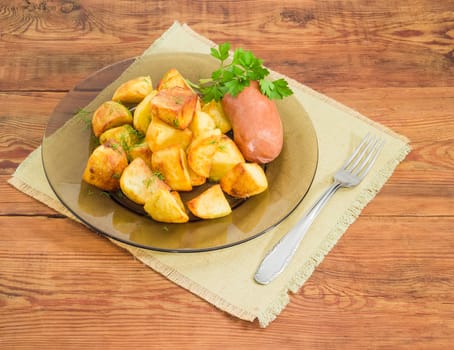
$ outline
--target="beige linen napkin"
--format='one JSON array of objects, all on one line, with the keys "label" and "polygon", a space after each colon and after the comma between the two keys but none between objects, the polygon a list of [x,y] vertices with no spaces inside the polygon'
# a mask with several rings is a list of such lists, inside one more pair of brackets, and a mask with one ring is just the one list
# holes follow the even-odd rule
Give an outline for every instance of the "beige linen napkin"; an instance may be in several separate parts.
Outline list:
[{"label": "beige linen napkin", "polygon": [[[407,139],[321,94],[285,76],[312,121],[319,141],[319,164],[312,187],[304,200],[291,216],[276,228],[258,238],[238,246],[212,252],[185,254],[154,252],[111,241],[127,250],[139,260],[172,281],[232,315],[250,321],[258,319],[260,326],[265,327],[280,313],[289,301],[288,291],[295,292],[299,289],[361,211],[380,189],[391,175],[397,165],[403,160],[410,150]],[[371,174],[357,188],[338,192],[332,199],[312,226],[288,268],[273,282],[266,286],[256,284],[253,279],[255,271],[263,257],[272,247],[296,222],[326,188],[331,184],[333,172],[341,165],[360,138],[369,131],[384,138],[387,142]],[[18,189],[32,196],[65,215],[72,216],[57,199],[48,184],[42,167],[39,147],[19,166],[9,182]],[[196,33],[186,25],[176,22],[145,51],[143,55],[173,51],[207,53],[214,43]],[[276,77],[282,77],[277,72],[271,72]],[[139,58],[134,64],[140,64]]]}]

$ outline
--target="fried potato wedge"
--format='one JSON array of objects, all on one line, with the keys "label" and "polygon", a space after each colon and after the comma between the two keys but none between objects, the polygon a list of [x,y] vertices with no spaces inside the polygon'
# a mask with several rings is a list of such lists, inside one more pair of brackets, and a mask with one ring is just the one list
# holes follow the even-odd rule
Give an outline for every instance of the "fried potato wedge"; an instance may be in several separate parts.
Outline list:
[{"label": "fried potato wedge", "polygon": [[159,90],[168,89],[174,87],[180,87],[192,91],[191,87],[189,85],[186,81],[186,80],[177,69],[173,68],[172,68],[165,73],[158,84],[157,89]]},{"label": "fried potato wedge", "polygon": [[134,128],[141,132],[145,135],[152,118],[150,102],[153,97],[157,94],[157,90],[154,90],[144,98],[136,107],[133,114],[133,124]]},{"label": "fried potato wedge", "polygon": [[138,143],[143,136],[135,129],[131,125],[128,124],[112,128],[107,130],[99,136],[99,140],[100,144],[104,144],[106,142],[110,140],[114,140],[115,142],[120,144],[124,150],[128,153],[129,149],[135,144]]},{"label": "fried potato wedge", "polygon": [[183,202],[180,196],[179,192],[175,191],[170,191],[170,194],[174,197],[176,202],[183,212],[184,211],[186,214],[186,210]]},{"label": "fried potato wedge", "polygon": [[217,128],[216,127],[214,120],[206,113],[202,111],[196,111],[189,127],[193,134],[193,137],[200,137],[204,134],[213,130]]},{"label": "fried potato wedge", "polygon": [[182,130],[174,128],[158,118],[153,118],[148,128],[146,135],[146,141],[152,151],[155,152],[173,145],[179,145],[182,149],[186,150],[192,139],[192,132],[189,128]]},{"label": "fried potato wedge", "polygon": [[191,191],[192,187],[190,175],[188,169],[188,165],[186,157],[186,154],[181,147],[177,145],[174,145],[155,152],[152,155],[152,169],[155,171],[160,173],[164,177],[164,181],[169,185],[172,190],[179,191]]},{"label": "fried potato wedge", "polygon": [[193,187],[202,185],[206,182],[207,178],[203,176],[196,174],[188,165],[188,169],[191,181],[191,184]]},{"label": "fried potato wedge", "polygon": [[115,101],[123,103],[138,103],[142,101],[147,95],[151,93],[153,89],[152,82],[150,76],[141,76],[130,80],[122,84],[117,88],[112,97],[112,101]]},{"label": "fried potato wedge", "polygon": [[256,163],[239,163],[220,179],[220,186],[225,193],[237,198],[246,198],[260,193],[264,191],[268,188],[268,184],[266,176],[262,168]]},{"label": "fried potato wedge", "polygon": [[170,191],[162,189],[157,189],[146,202],[144,206],[145,211],[155,220],[160,222],[173,223],[184,223],[189,221],[189,218],[182,204],[182,202],[178,192]]},{"label": "fried potato wedge", "polygon": [[111,128],[119,126],[126,124],[132,124],[133,120],[132,116],[129,110],[123,105],[119,103],[112,101],[106,101],[96,109],[93,115],[92,122],[92,126],[93,132],[96,137],[99,137],[102,133]]},{"label": "fried potato wedge", "polygon": [[222,217],[228,215],[232,212],[231,208],[219,184],[217,184],[212,186],[206,190],[196,197],[187,202],[186,204],[191,213],[200,218],[205,219],[212,219]]},{"label": "fried potato wedge", "polygon": [[124,170],[120,179],[120,187],[123,193],[131,200],[138,204],[144,204],[150,198],[151,194],[159,189],[170,190],[169,186],[162,181],[158,177],[141,158],[135,158]]},{"label": "fried potato wedge", "polygon": [[132,161],[137,158],[141,158],[151,169],[151,162],[152,152],[147,143],[146,142],[142,142],[133,145],[129,148],[127,152],[128,158],[131,162]]},{"label": "fried potato wedge", "polygon": [[202,106],[202,111],[210,115],[214,121],[216,127],[220,129],[222,133],[226,133],[232,129],[232,126],[229,119],[226,115],[224,111],[221,103],[214,100],[212,100]]},{"label": "fried potato wedge", "polygon": [[191,169],[197,174],[203,177],[208,177],[210,173],[211,165],[213,156],[216,151],[221,135],[219,130],[219,134],[214,132],[210,135],[201,137],[193,140],[188,148],[187,155],[188,153],[188,163]]},{"label": "fried potato wedge", "polygon": [[219,141],[215,152],[213,156],[210,170],[209,179],[212,181],[217,182],[237,164],[239,163],[246,162],[242,154],[237,146],[232,139],[225,135],[222,135]]},{"label": "fried potato wedge", "polygon": [[198,99],[198,96],[190,90],[176,86],[168,89],[159,90],[155,97],[151,100],[151,108],[152,114],[175,128],[182,130],[188,127],[192,120],[196,107]]},{"label": "fried potato wedge", "polygon": [[93,151],[88,160],[82,177],[84,181],[99,188],[100,190],[111,191],[118,190],[120,187],[120,178],[125,168],[127,167],[128,163],[127,157],[125,152],[119,144],[113,141],[109,141],[104,144],[99,146]]}]

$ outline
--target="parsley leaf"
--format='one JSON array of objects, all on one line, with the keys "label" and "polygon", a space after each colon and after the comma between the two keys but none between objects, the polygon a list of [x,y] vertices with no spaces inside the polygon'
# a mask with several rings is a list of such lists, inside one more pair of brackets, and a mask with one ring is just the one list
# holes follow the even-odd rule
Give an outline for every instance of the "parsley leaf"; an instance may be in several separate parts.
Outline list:
[{"label": "parsley leaf", "polygon": [[270,99],[281,99],[294,93],[289,87],[287,82],[283,79],[272,81],[265,79],[271,72],[263,66],[263,61],[255,56],[251,51],[247,51],[240,48],[234,50],[231,63],[226,62],[229,57],[230,47],[230,43],[226,42],[221,44],[216,48],[211,48],[211,55],[220,61],[219,69],[213,71],[210,78],[199,80],[199,85],[191,83],[190,85],[198,89],[202,96],[203,102],[208,102],[212,100],[220,101],[226,93],[236,96],[253,81],[258,81],[262,93]]},{"label": "parsley leaf", "polygon": [[292,94],[292,90],[288,87],[288,82],[283,79],[279,79],[272,82],[263,79],[259,81],[259,82],[262,93],[266,95],[271,99],[281,99]]},{"label": "parsley leaf", "polygon": [[218,48],[211,48],[211,55],[216,58],[222,61],[225,61],[229,56],[230,44],[228,43],[223,43],[218,46]]},{"label": "parsley leaf", "polygon": [[269,96],[273,94],[274,86],[274,85],[271,81],[267,80],[260,80],[259,83],[261,91],[266,95]]}]

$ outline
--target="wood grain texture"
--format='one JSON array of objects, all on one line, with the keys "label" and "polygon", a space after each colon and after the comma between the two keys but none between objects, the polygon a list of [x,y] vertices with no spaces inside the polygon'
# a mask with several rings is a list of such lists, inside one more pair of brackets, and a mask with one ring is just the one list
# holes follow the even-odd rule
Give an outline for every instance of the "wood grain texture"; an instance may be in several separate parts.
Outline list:
[{"label": "wood grain texture", "polygon": [[[454,342],[454,131],[454,1],[405,0],[299,1],[160,1],[44,0],[12,1],[0,0],[0,209],[0,349],[140,348],[225,349],[257,348],[310,349],[449,349]],[[408,137],[413,149],[383,189],[346,233],[279,317],[267,329],[229,316],[144,266],[109,241],[12,188],[6,181],[25,157],[40,144],[50,114],[68,90],[85,77],[108,64],[140,54],[175,21],[187,22],[196,31],[217,42],[230,41],[234,47],[246,47],[264,59],[266,65],[319,91]]]},{"label": "wood grain texture", "polygon": [[[216,345],[233,349],[245,344],[252,348],[281,346],[297,350],[303,343],[310,348],[329,347],[333,344],[354,349],[364,348],[365,342],[380,347],[407,346],[417,339],[418,345],[427,346],[452,340],[453,325],[444,323],[454,316],[454,305],[451,291],[454,286],[454,273],[444,260],[454,250],[454,243],[446,244],[446,238],[454,222],[453,218],[393,218],[384,222],[382,218],[360,218],[320,266],[287,308],[266,330],[259,329],[254,325],[225,316],[214,308],[135,261],[126,253],[67,219],[24,218],[19,222],[14,218],[2,219],[2,244],[0,257],[9,257],[8,271],[0,271],[2,316],[0,326],[6,336],[2,337],[4,344],[13,346],[15,342],[24,345],[46,345],[50,338],[62,346],[73,342],[90,346],[97,343],[96,334],[115,341],[117,345],[127,345],[120,335],[126,335],[130,347],[146,345],[148,335],[163,346],[173,348],[189,343],[195,346],[200,339],[208,349]],[[370,254],[371,249],[386,251],[378,256]],[[427,235],[431,236],[432,246],[427,248]],[[50,233],[49,225],[53,225],[57,228]],[[33,232],[27,228],[34,226]]]}]

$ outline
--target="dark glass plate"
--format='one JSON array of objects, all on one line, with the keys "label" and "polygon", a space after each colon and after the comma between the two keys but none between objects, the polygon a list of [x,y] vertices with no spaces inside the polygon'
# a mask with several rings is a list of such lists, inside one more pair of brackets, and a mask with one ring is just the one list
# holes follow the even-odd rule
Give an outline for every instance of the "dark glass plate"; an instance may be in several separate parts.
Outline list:
[{"label": "dark glass plate", "polygon": [[192,81],[208,77],[217,66],[217,62],[208,55],[188,53],[167,53],[148,56],[137,61],[130,59],[116,63],[97,72],[80,83],[64,97],[51,116],[43,138],[42,151],[43,164],[49,184],[63,204],[79,219],[94,230],[116,240],[142,248],[171,252],[196,252],[214,250],[237,245],[259,236],[282,222],[300,203],[311,186],[316,171],[318,159],[318,146],[316,134],[310,119],[304,109],[293,95],[277,103],[284,127],[284,146],[281,155],[265,168],[270,187],[262,194],[252,197],[235,207],[231,215],[219,219],[195,221],[184,224],[169,224],[156,222],[102,191],[81,181],[83,171],[93,146],[93,138],[89,120],[90,114],[103,102],[110,99],[115,89],[123,82],[141,75],[150,75],[155,85],[168,68],[176,68],[186,77]]}]

